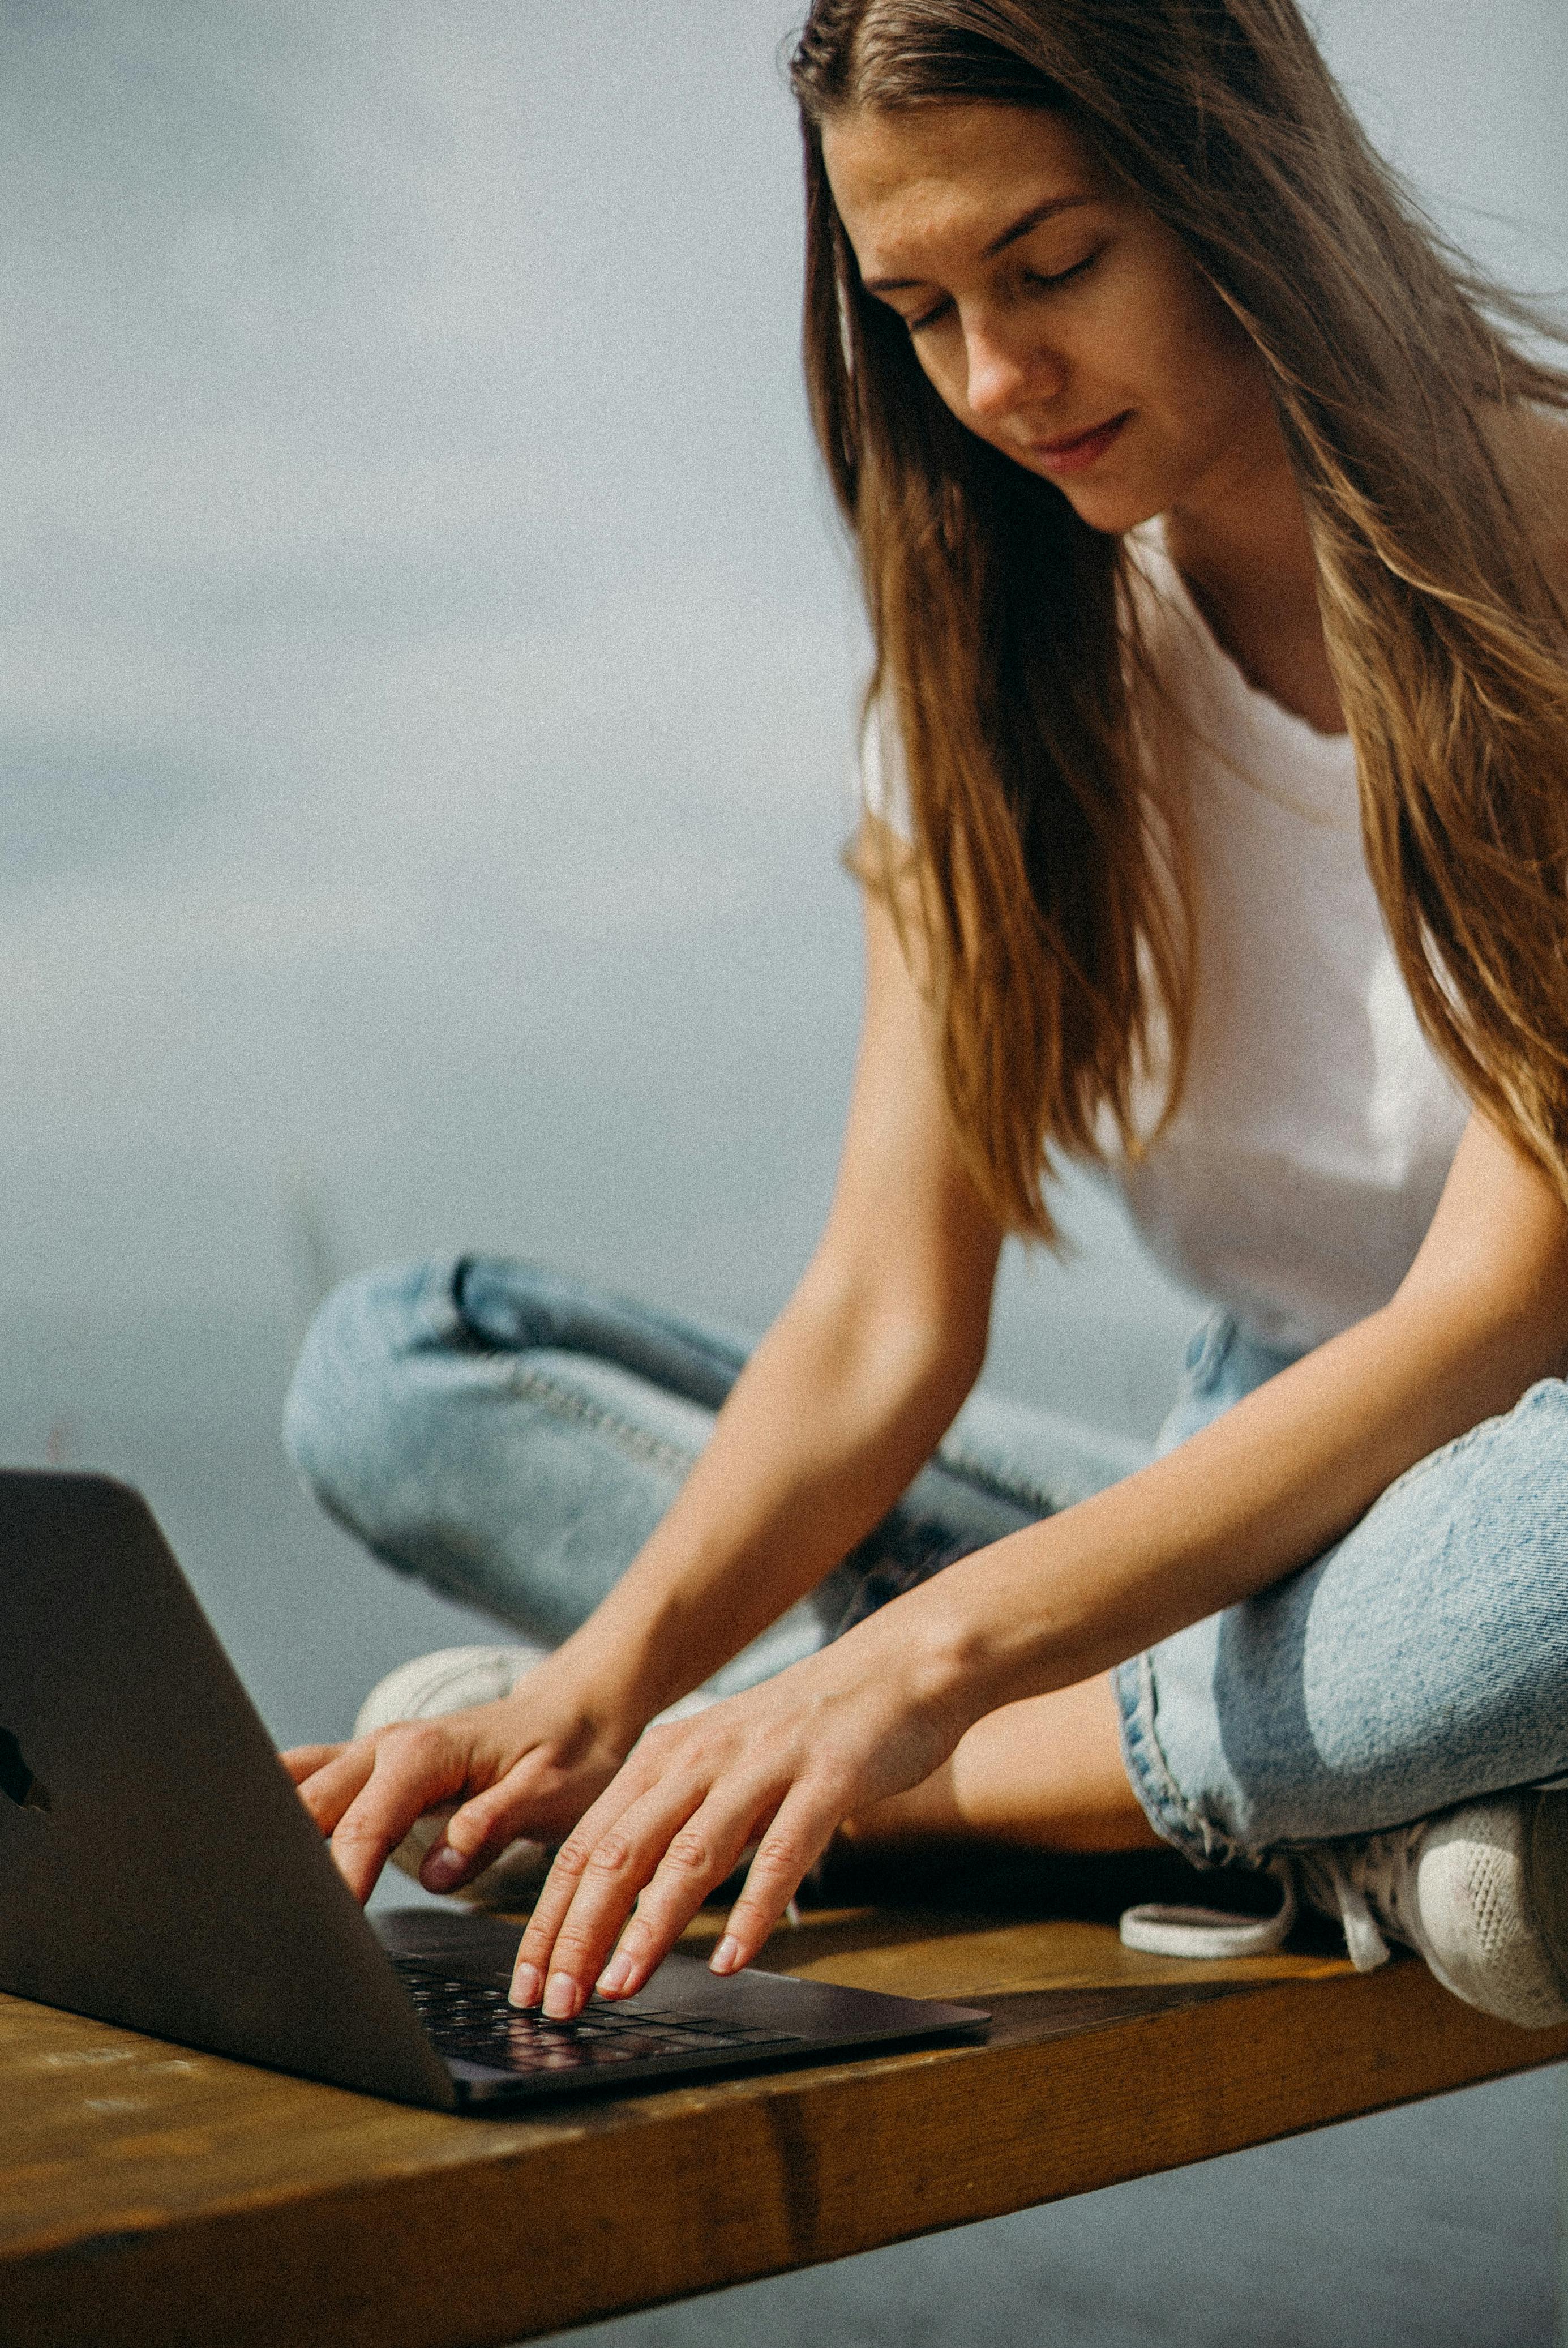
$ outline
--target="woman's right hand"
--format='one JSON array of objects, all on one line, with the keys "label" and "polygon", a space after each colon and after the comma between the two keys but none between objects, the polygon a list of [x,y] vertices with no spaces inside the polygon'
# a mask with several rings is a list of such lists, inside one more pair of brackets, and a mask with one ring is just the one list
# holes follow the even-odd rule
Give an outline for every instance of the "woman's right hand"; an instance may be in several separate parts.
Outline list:
[{"label": "woman's right hand", "polygon": [[357,1900],[367,1899],[388,1859],[419,1818],[433,1811],[452,1810],[420,1866],[420,1881],[430,1890],[451,1893],[475,1876],[518,1837],[553,1845],[561,1841],[619,1772],[643,1723],[612,1718],[587,1701],[575,1679],[553,1657],[533,1668],[508,1697],[430,1719],[395,1723],[348,1742],[297,1747],[281,1756],[308,1812],[331,1842],[333,1859]]}]

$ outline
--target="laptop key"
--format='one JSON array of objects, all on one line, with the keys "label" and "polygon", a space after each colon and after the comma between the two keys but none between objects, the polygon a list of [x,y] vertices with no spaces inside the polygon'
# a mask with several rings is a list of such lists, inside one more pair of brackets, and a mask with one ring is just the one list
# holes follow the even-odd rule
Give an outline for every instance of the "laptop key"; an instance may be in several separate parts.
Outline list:
[{"label": "laptop key", "polygon": [[690,2064],[693,2056],[743,2051],[747,2054],[791,2049],[802,2043],[743,2024],[593,2000],[575,2022],[554,2022],[535,2010],[513,2008],[501,1986],[446,1975],[417,1961],[402,1961],[396,1968],[426,2029],[441,2052],[526,2075],[676,2057]]}]

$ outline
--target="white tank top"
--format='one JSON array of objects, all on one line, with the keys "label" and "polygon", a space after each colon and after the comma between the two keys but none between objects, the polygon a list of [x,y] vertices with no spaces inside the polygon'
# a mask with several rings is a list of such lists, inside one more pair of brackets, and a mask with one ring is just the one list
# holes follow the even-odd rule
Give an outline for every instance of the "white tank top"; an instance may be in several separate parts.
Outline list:
[{"label": "white tank top", "polygon": [[[1213,638],[1152,524],[1132,539],[1146,643],[1178,724],[1155,726],[1165,783],[1186,811],[1194,892],[1194,1001],[1191,1056],[1182,1102],[1161,1139],[1135,1164],[1112,1154],[1104,1166],[1154,1256],[1182,1281],[1233,1309],[1266,1341],[1294,1350],[1320,1342],[1384,1304],[1405,1274],[1430,1220],[1468,1115],[1466,1101],[1426,1045],[1391,950],[1361,851],[1354,753],[1348,736],[1326,736],[1250,685]],[[872,810],[907,831],[902,767],[873,724],[863,745],[863,790]],[[1150,1080],[1151,1111],[1163,1087]]]}]

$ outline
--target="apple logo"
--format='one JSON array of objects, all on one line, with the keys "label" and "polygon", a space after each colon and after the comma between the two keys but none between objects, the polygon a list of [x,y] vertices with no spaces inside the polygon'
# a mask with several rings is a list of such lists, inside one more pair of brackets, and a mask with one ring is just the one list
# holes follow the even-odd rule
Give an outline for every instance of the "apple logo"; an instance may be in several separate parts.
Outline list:
[{"label": "apple logo", "polygon": [[46,1811],[51,1807],[48,1790],[25,1762],[16,1736],[9,1731],[0,1727],[0,1793],[18,1807]]}]

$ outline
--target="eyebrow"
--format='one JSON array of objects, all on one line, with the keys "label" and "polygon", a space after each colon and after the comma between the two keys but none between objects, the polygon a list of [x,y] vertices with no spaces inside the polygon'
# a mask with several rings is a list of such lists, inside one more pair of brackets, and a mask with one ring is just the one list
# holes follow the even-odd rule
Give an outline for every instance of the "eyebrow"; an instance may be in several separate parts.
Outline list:
[{"label": "eyebrow", "polygon": [[[981,257],[989,261],[1050,219],[1063,211],[1091,204],[1095,200],[1087,194],[1074,194],[1047,200],[1020,217],[986,245]],[[928,281],[921,279],[878,278],[862,280],[864,290],[874,294],[911,289]]]}]

